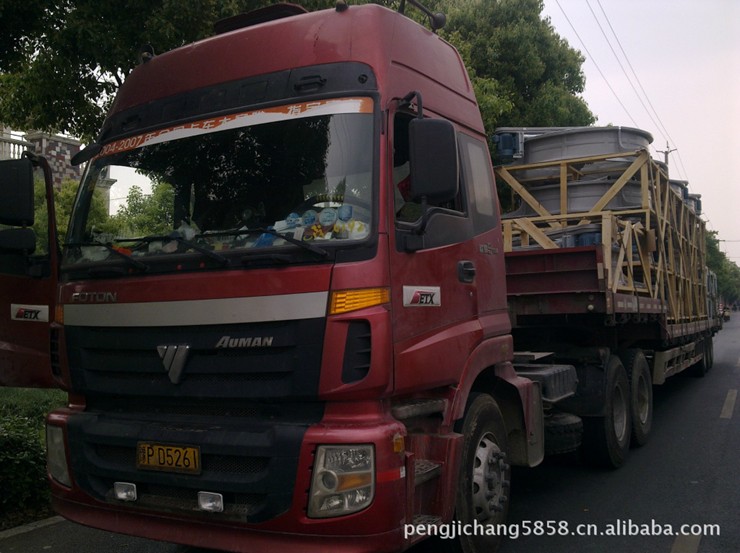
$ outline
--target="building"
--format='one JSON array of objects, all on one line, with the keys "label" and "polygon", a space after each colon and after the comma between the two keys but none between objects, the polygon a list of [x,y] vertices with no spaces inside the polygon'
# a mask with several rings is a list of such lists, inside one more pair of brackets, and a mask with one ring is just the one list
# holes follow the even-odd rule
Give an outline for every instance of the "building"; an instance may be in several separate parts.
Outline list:
[{"label": "building", "polygon": [[50,165],[52,172],[54,185],[59,188],[63,181],[69,179],[78,181],[81,176],[81,166],[71,166],[71,158],[82,148],[79,140],[59,135],[53,135],[38,131],[32,131],[24,134],[16,133],[7,128],[3,127],[0,136],[0,159],[19,159],[24,151],[29,150],[46,158]]}]

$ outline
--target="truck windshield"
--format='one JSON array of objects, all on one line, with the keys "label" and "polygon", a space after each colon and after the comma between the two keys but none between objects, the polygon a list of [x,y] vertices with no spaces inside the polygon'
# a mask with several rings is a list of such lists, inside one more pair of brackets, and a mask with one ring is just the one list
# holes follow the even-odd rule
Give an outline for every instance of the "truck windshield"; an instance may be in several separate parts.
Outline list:
[{"label": "truck windshield", "polygon": [[368,238],[372,230],[373,104],[370,98],[343,98],[280,106],[207,119],[126,138],[108,144],[88,168],[77,197],[65,243],[64,266],[69,269],[112,265],[148,271],[153,265],[163,270],[185,256],[222,265],[248,263],[250,257],[288,260],[328,256],[328,251],[339,246],[348,246]]}]

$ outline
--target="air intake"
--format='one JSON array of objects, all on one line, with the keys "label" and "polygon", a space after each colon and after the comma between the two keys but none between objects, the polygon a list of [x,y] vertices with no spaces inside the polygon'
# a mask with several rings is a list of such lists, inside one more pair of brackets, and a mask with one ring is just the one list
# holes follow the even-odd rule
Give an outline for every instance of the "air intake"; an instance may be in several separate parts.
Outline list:
[{"label": "air intake", "polygon": [[308,13],[306,9],[296,4],[284,3],[280,3],[217,21],[214,25],[214,30],[216,34],[223,34],[231,31],[256,25],[263,23],[297,15]]}]

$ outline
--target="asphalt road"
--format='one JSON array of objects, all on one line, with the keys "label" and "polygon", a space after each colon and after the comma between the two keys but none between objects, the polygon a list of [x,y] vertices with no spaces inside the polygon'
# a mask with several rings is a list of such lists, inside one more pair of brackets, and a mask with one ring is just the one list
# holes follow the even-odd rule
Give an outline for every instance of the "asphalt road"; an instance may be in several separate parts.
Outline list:
[{"label": "asphalt road", "polygon": [[[715,366],[704,379],[677,376],[655,390],[655,406],[652,437],[646,447],[631,450],[627,465],[616,471],[594,470],[571,458],[549,460],[538,468],[516,470],[513,478],[512,501],[507,529],[510,536],[499,553],[613,553],[737,553],[740,548],[740,406],[735,405],[740,382],[740,313],[715,339]],[[24,527],[0,533],[0,553],[207,553],[203,550],[118,535],[87,528],[57,518],[44,521],[37,527]],[[683,525],[698,535],[679,535]],[[419,553],[435,550],[427,544],[414,550]]]},{"label": "asphalt road", "polygon": [[[677,376],[654,389],[654,415],[652,435],[647,446],[631,450],[626,465],[617,471],[593,470],[573,460],[554,460],[534,469],[520,470],[515,473],[509,524],[520,537],[507,541],[500,553],[605,553],[740,553],[740,405],[735,405],[740,379],[740,313],[736,315],[715,338],[715,364],[705,378]],[[677,534],[685,524],[700,526],[686,529],[703,535],[691,536],[665,535],[670,531]],[[585,532],[622,535],[576,535]],[[536,528],[537,521],[544,521],[546,525]],[[548,535],[562,531],[566,535]]]}]

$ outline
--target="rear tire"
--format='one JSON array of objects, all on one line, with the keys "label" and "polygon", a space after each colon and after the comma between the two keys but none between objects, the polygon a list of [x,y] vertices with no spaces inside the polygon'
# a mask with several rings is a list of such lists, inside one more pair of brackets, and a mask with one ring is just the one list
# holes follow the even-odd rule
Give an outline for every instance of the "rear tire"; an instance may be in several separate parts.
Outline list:
[{"label": "rear tire", "polygon": [[631,444],[638,447],[647,444],[651,430],[653,413],[653,398],[652,377],[646,357],[641,349],[631,349],[620,353],[620,358],[627,372],[630,392],[630,411],[632,422]]},{"label": "rear tire", "polygon": [[689,373],[694,377],[703,378],[707,373],[711,367],[712,362],[711,358],[713,355],[713,344],[711,336],[701,340],[702,359],[689,369]]},{"label": "rear tire", "polygon": [[705,340],[705,343],[706,349],[705,349],[707,357],[707,371],[711,370],[713,366],[713,355],[714,357],[713,348],[713,336],[709,335]]},{"label": "rear tire", "polygon": [[[503,524],[506,520],[509,504],[511,469],[507,461],[508,442],[503,416],[495,400],[487,394],[479,394],[469,403],[461,431],[464,437],[461,464],[456,501],[456,510],[455,517],[462,525],[469,524],[492,525]],[[456,544],[463,553],[494,553],[502,543],[503,536],[460,535]]]},{"label": "rear tire", "polygon": [[592,465],[609,468],[620,468],[626,460],[629,448],[631,435],[630,396],[630,388],[625,369],[617,356],[611,355],[606,364],[604,377],[605,381],[604,395],[604,416],[598,417],[584,417],[584,434],[583,453],[586,460]]}]

